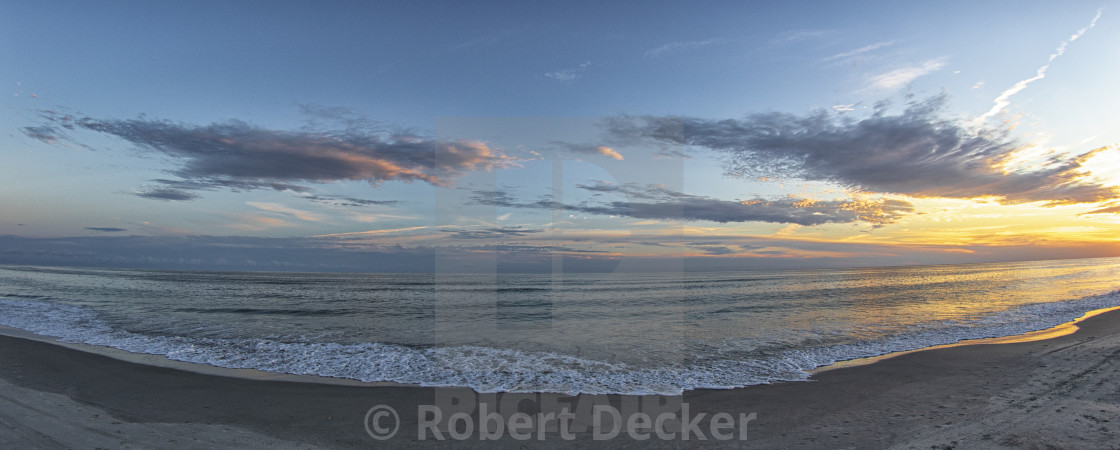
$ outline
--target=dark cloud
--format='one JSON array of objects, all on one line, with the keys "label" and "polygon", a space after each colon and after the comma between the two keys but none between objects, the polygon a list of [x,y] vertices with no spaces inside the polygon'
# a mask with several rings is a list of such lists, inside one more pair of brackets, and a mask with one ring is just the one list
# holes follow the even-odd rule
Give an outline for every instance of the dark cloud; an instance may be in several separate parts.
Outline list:
[{"label": "dark cloud", "polygon": [[496,244],[492,245],[480,245],[468,247],[471,252],[497,252],[510,253],[533,254],[570,253],[587,254],[601,254],[609,252],[598,250],[593,250],[577,249],[566,246],[554,245],[536,245],[514,244]]},{"label": "dark cloud", "polygon": [[675,150],[659,149],[654,154],[654,158],[659,159],[665,158],[682,159],[694,159],[694,157],[688,153],[684,151],[680,150]]},{"label": "dark cloud", "polygon": [[476,204],[494,206],[517,207],[519,204],[521,207],[552,208],[552,201],[542,200],[533,204],[534,206],[528,206],[517,202],[515,198],[508,191],[500,190],[473,190],[471,198],[472,202]]},{"label": "dark cloud", "polygon": [[[44,122],[38,125],[23,127],[20,130],[24,135],[47,144],[58,145],[64,142],[73,142],[68,132],[75,129],[75,121],[74,116],[53,110],[41,110],[38,115]],[[92,148],[81,143],[75,142],[73,143],[79,146],[91,150]]]},{"label": "dark cloud", "polygon": [[399,204],[399,201],[391,200],[376,200],[360,199],[352,197],[332,195],[306,195],[301,197],[315,202],[339,206],[352,206],[356,207],[367,206],[394,206]]},{"label": "dark cloud", "polygon": [[740,252],[729,247],[720,245],[691,245],[690,247],[704,252],[709,255],[714,255],[718,256],[736,254]]},{"label": "dark cloud", "polygon": [[199,195],[178,189],[170,188],[157,187],[146,189],[136,193],[135,195],[145,198],[169,201],[185,201],[194,199],[199,197]]},{"label": "dark cloud", "polygon": [[223,189],[237,192],[261,189],[270,189],[280,191],[306,192],[311,189],[294,184],[260,181],[254,181],[223,179],[212,178],[210,179],[176,180],[166,179],[155,179],[149,180],[160,185],[152,187],[146,187],[135,193],[138,197],[169,201],[185,201],[199,198],[201,196],[191,191],[210,191]]},{"label": "dark cloud", "polygon": [[278,191],[307,192],[311,190],[301,185],[260,180],[241,180],[214,178],[207,179],[192,179],[184,180],[156,179],[150,180],[168,189],[185,190],[203,190],[207,191],[218,190],[228,190],[236,192],[264,189],[270,189]]},{"label": "dark cloud", "polygon": [[577,184],[576,187],[583,190],[599,193],[614,193],[626,195],[628,198],[645,199],[669,198],[684,199],[696,198],[696,196],[686,194],[668,189],[660,185],[647,185],[643,186],[631,183],[623,184],[617,184],[600,181],[596,181],[591,185]]},{"label": "dark cloud", "polygon": [[123,232],[128,230],[126,229],[114,227],[85,227],[86,231],[87,230],[102,232]]},{"label": "dark cloud", "polygon": [[1087,156],[1062,159],[1055,157],[1034,170],[1006,172],[1003,166],[1021,145],[1010,138],[1008,130],[973,127],[958,119],[941,118],[947,98],[942,95],[920,102],[912,102],[899,115],[888,115],[881,106],[874,115],[858,120],[823,111],[803,116],[780,113],[756,114],[741,120],[711,120],[686,117],[626,117],[607,120],[607,126],[612,138],[694,146],[724,152],[729,158],[729,172],[736,175],[759,177],[786,177],[828,182],[874,192],[903,194],[918,197],[972,198],[994,196],[1006,203],[1044,201],[1052,205],[1097,202],[1118,197],[1118,190],[1081,178],[1082,164]]},{"label": "dark cloud", "polygon": [[535,233],[539,233],[543,231],[538,229],[527,229],[520,227],[495,227],[479,230],[443,230],[444,232],[453,233],[449,237],[453,239],[492,239],[497,238],[520,237],[526,236]]},{"label": "dark cloud", "polygon": [[577,185],[580,189],[600,193],[623,194],[630,200],[624,201],[610,201],[598,203],[565,204],[546,198],[533,202],[520,202],[504,191],[475,191],[472,201],[479,204],[515,208],[555,209],[601,215],[623,216],[641,219],[727,222],[756,222],[789,223],[809,226],[830,223],[845,223],[864,222],[879,226],[892,223],[902,216],[913,211],[912,205],[904,201],[885,199],[870,201],[844,200],[821,201],[793,198],[774,200],[755,199],[744,201],[731,201],[682,193],[657,185],[615,184],[598,182],[591,185]]},{"label": "dark cloud", "polygon": [[1087,212],[1080,215],[1103,214],[1120,214],[1120,205],[1113,205],[1102,208]]},{"label": "dark cloud", "polygon": [[45,143],[52,144],[56,144],[60,138],[60,134],[57,128],[49,126],[30,126],[28,127],[24,127],[20,130],[27,136]]},{"label": "dark cloud", "polygon": [[[144,150],[159,152],[174,158],[179,167],[170,171],[182,180],[156,180],[168,188],[180,191],[220,189],[242,190],[263,189],[306,191],[302,184],[352,180],[363,180],[375,184],[386,181],[421,181],[445,187],[450,179],[465,171],[482,170],[506,166],[512,159],[499,154],[480,142],[431,139],[406,131],[382,129],[371,121],[353,117],[345,110],[304,107],[305,112],[316,117],[307,127],[295,131],[266,129],[235,120],[207,125],[194,125],[147,119],[116,120],[79,117],[47,111],[41,115],[48,123],[22,129],[27,136],[49,143],[56,143],[60,138],[58,128],[88,130],[121,138]],[[323,121],[337,125],[335,129],[324,128]],[[155,198],[168,198],[157,192]]]}]

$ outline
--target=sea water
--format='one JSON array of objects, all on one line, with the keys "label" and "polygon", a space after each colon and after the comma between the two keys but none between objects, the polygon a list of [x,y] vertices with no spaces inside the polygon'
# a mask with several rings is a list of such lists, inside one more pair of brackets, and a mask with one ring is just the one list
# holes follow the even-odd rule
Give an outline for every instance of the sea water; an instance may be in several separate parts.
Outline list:
[{"label": "sea water", "polygon": [[466,386],[482,392],[523,392],[673,394],[696,388],[726,388],[808,378],[807,371],[833,362],[979,338],[1012,335],[1051,327],[1074,319],[1091,310],[1120,305],[1120,258],[856,269],[689,273],[527,274],[321,274],[165,271],[0,266],[0,324],[77,342],[223,367],[436,386]]}]

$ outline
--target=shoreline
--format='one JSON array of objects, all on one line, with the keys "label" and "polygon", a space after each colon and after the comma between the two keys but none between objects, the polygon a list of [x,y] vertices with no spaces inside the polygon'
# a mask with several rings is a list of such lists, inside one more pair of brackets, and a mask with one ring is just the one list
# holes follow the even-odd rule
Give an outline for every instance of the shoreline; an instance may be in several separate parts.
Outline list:
[{"label": "shoreline", "polygon": [[58,346],[81,352],[99,355],[125,362],[178,370],[200,374],[236,378],[250,380],[304,382],[330,385],[363,386],[367,387],[382,386],[421,387],[417,385],[387,381],[367,382],[346,378],[329,377],[318,375],[307,375],[271,372],[255,369],[222,367],[199,363],[175,360],[163,355],[131,352],[112,347],[62,341],[55,337],[42,335],[5,325],[0,325],[0,336],[20,338]]},{"label": "shoreline", "polygon": [[838,361],[828,365],[818,367],[810,371],[812,375],[842,368],[867,365],[903,355],[918,352],[947,348],[975,345],[1006,344],[1030,342],[1057,338],[1075,333],[1079,330],[1077,324],[1092,317],[1114,311],[1120,310],[1120,306],[1113,306],[1089,311],[1074,320],[1048,328],[1015,335],[963,340],[954,343],[935,345],[912,350],[898,351],[881,355]]},{"label": "shoreline", "polygon": [[[6,447],[47,446],[86,446],[87,438],[121,439],[110,446],[165,447],[170,439],[206,447],[253,443],[259,448],[293,448],[307,445],[334,448],[361,447],[379,443],[367,433],[366,416],[375,405],[387,405],[397,410],[400,433],[387,443],[402,446],[481,446],[518,447],[525,443],[508,434],[497,441],[481,441],[481,429],[459,442],[448,433],[438,442],[432,432],[420,439],[421,405],[456,408],[477,425],[485,407],[505,418],[520,412],[537,417],[566,405],[577,417],[597,405],[623,412],[623,422],[638,412],[652,413],[672,410],[706,415],[697,422],[702,430],[719,429],[715,414],[750,419],[733,430],[751,446],[800,448],[848,446],[867,448],[929,448],[935,445],[993,448],[1028,444],[1080,448],[1115,448],[1120,438],[1112,429],[1120,417],[1120,311],[1112,310],[1079,320],[1076,332],[1042,340],[1001,344],[977,343],[909,352],[869,363],[815,372],[807,382],[785,382],[732,389],[692,390],[678,396],[523,394],[479,394],[467,388],[442,388],[395,385],[355,385],[300,379],[240,378],[126,361],[54,343],[0,335],[0,380],[0,439]],[[594,425],[575,430],[570,441],[551,423],[539,435],[549,447],[725,446],[734,443],[717,439],[723,435],[681,442],[681,432],[664,441],[646,432],[630,436],[628,427],[609,440]],[[96,411],[66,422],[74,426],[61,430],[49,418],[85,408]],[[27,427],[37,431],[29,435],[13,432]],[[231,435],[212,435],[214,426]],[[115,419],[107,424],[96,421],[108,415]],[[161,426],[161,435],[144,426]]]},{"label": "shoreline", "polygon": [[[427,386],[390,381],[363,381],[347,378],[318,375],[272,372],[249,368],[232,368],[172,359],[164,355],[131,352],[113,347],[63,341],[58,338],[0,324],[0,335],[36,341],[59,346],[82,352],[100,355],[121,361],[185,371],[194,373],[251,380],[282,381],[365,387],[470,388],[462,386]],[[912,353],[947,348],[975,345],[1017,343],[1051,339],[1075,333],[1079,329],[1077,324],[1094,316],[1120,310],[1120,305],[1088,311],[1074,320],[1045,329],[1014,335],[964,340],[948,344],[942,344],[910,350],[896,351],[880,355],[841,360],[809,370],[810,379],[795,381],[778,381],[782,383],[811,381],[812,376],[837,369],[874,364],[881,361]],[[742,389],[768,384],[755,384],[727,389]],[[701,390],[728,390],[715,388],[701,388],[683,391]],[[636,395],[632,394],[589,394],[594,395]],[[536,393],[561,394],[552,392],[534,392]]]}]

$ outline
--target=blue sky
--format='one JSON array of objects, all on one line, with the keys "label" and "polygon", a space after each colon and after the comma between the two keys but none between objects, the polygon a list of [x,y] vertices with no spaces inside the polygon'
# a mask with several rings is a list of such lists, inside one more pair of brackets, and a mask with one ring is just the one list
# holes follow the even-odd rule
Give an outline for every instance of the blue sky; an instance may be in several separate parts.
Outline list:
[{"label": "blue sky", "polygon": [[682,265],[701,269],[860,266],[1118,255],[1120,143],[1120,92],[1113,82],[1120,66],[1120,26],[1114,2],[987,2],[859,3],[646,2],[372,3],[225,2],[172,4],[136,2],[0,2],[0,82],[8,91],[0,101],[0,233],[6,242],[0,262],[310,270],[438,270],[436,266],[555,270],[560,260],[572,270],[658,270]]}]

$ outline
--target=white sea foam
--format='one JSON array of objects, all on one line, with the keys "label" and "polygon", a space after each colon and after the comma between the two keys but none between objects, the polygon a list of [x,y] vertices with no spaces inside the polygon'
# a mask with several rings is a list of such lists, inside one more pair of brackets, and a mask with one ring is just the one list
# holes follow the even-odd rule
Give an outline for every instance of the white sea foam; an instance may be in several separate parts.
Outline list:
[{"label": "white sea foam", "polygon": [[66,341],[116,348],[130,352],[163,355],[171,359],[229,368],[249,368],[273,372],[346,378],[364,381],[390,381],[428,386],[466,386],[481,392],[532,392],[656,394],[672,395],[698,388],[725,388],[805,379],[809,370],[839,361],[952,343],[967,339],[1013,335],[1043,329],[1076,319],[1086,311],[1120,305],[1120,292],[1068,301],[1030,304],[970,320],[929,322],[904,333],[873,341],[784,349],[767,356],[741,351],[730,343],[709,355],[698,355],[688,363],[650,367],[638,367],[618,362],[599,361],[564,354],[473,346],[460,346],[420,348],[380,343],[341,344],[330,342],[283,341],[275,339],[225,339],[202,337],[145,335],[112,328],[89,308],[39,299],[0,297],[0,323]]}]

